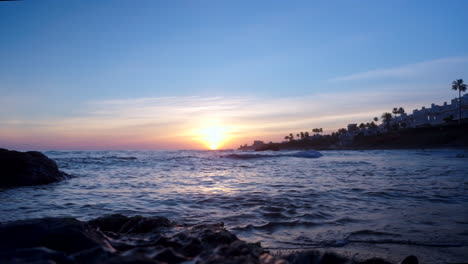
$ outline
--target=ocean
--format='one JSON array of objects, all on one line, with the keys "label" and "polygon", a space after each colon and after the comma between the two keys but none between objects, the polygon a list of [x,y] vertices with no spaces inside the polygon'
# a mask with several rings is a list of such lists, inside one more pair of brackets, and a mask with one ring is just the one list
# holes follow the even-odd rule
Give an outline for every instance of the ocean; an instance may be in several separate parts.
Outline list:
[{"label": "ocean", "polygon": [[102,215],[119,213],[127,215],[164,216],[174,221],[188,224],[224,222],[226,228],[242,239],[252,242],[259,242],[267,249],[278,252],[294,250],[315,249],[331,250],[350,255],[357,254],[398,259],[414,253],[425,263],[439,263],[468,261],[468,154],[467,150],[447,149],[443,150],[382,150],[360,151],[285,151],[273,152],[207,151],[46,151],[45,154],[56,161],[60,169],[72,175],[71,179],[47,185],[0,190],[0,222],[51,216],[72,216],[82,220],[88,220]]}]

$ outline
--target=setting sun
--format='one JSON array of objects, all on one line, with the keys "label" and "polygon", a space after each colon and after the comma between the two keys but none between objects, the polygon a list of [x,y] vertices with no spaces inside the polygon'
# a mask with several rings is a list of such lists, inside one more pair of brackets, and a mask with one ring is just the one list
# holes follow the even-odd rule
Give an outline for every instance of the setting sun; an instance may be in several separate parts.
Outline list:
[{"label": "setting sun", "polygon": [[226,129],[222,127],[207,127],[209,128],[205,128],[200,131],[201,137],[201,141],[210,149],[215,150],[221,147],[225,142],[227,140]]}]

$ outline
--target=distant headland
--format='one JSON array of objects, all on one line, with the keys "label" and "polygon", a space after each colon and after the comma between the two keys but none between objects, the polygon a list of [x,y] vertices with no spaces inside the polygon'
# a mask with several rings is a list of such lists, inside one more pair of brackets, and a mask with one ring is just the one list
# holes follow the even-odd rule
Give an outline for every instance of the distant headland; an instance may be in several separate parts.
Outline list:
[{"label": "distant headland", "polygon": [[255,140],[252,145],[241,145],[238,150],[254,150],[258,151],[271,150],[306,149],[330,150],[349,149],[404,149],[425,148],[468,147],[468,94],[461,96],[461,93],[466,91],[466,86],[460,78],[452,83],[452,89],[457,90],[459,94],[458,98],[452,99],[450,105],[445,102],[441,105],[431,104],[430,108],[413,109],[412,114],[407,114],[403,107],[394,107],[391,112],[385,112],[380,117],[374,117],[371,122],[358,124],[354,123],[348,124],[346,128],[341,128],[334,132],[324,135],[323,128],[315,128],[310,131],[294,133],[285,136],[284,141],[277,143],[272,142],[266,143],[260,140]]}]

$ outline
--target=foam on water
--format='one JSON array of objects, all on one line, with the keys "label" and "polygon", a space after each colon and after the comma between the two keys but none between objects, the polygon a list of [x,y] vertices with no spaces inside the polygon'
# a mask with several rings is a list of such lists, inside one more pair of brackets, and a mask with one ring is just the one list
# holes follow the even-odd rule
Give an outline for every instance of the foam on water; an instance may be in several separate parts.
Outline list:
[{"label": "foam on water", "polygon": [[269,158],[291,157],[302,158],[318,158],[322,156],[320,152],[312,150],[307,150],[309,151],[295,151],[286,153],[280,152],[282,153],[279,153],[275,151],[266,151],[261,154],[255,153],[256,154],[250,153],[240,153],[242,154],[236,153],[220,156],[224,158],[239,159],[241,160],[246,159]]},{"label": "foam on water", "polygon": [[0,221],[4,221],[49,216],[73,216],[84,220],[112,213],[151,215],[161,215],[180,222],[194,223],[223,221],[227,227],[243,239],[261,242],[266,248],[359,247],[374,244],[407,247],[430,248],[427,254],[450,254],[468,259],[468,231],[468,166],[462,150],[450,150],[376,151],[282,151],[277,152],[201,151],[87,151],[45,152],[49,156],[56,160],[60,168],[75,177],[69,180],[48,185],[0,190]]}]

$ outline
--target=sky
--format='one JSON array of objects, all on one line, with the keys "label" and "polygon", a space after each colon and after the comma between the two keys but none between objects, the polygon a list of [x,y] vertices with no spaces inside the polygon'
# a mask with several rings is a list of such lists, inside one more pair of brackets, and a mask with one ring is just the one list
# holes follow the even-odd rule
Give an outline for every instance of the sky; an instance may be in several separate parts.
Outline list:
[{"label": "sky", "polygon": [[351,123],[370,122],[374,117],[401,105],[407,111],[434,103],[441,104],[458,95],[450,89],[452,80],[460,78],[468,79],[468,17],[459,11],[468,10],[468,1],[274,1],[224,1],[102,0],[96,1],[24,0],[8,2],[0,1],[0,147],[25,150],[34,149],[203,149],[209,147],[211,139],[218,137],[218,148],[233,148],[256,139],[267,141],[281,141],[285,135],[320,127],[327,133]]}]

